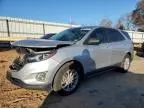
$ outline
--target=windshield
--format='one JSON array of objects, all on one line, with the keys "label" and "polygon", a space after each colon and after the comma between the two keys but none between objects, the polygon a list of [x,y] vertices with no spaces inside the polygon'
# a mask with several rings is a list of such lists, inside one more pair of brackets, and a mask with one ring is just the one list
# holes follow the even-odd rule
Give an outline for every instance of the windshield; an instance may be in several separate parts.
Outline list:
[{"label": "windshield", "polygon": [[67,41],[70,41],[75,42],[80,40],[91,30],[86,29],[76,28],[74,29],[68,29],[61,32],[49,38],[51,40]]},{"label": "windshield", "polygon": [[40,38],[43,39],[48,39],[54,35],[56,34],[53,33],[49,33],[51,34],[47,34]]}]

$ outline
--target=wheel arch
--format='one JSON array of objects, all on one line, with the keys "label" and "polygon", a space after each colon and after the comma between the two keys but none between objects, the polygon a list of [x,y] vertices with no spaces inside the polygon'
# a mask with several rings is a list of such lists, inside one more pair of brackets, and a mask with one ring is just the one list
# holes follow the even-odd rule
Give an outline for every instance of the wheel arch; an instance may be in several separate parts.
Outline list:
[{"label": "wheel arch", "polygon": [[125,52],[127,53],[125,54],[130,56],[130,60],[132,61],[133,60],[133,56],[131,52]]},{"label": "wheel arch", "polygon": [[53,89],[54,80],[59,70],[66,64],[72,62],[79,66],[80,68],[81,79],[83,80],[84,78],[84,68],[81,62],[77,60],[71,59],[72,60],[68,60],[63,63],[59,63],[63,65],[60,65],[56,72],[55,72],[52,82],[52,87]]}]

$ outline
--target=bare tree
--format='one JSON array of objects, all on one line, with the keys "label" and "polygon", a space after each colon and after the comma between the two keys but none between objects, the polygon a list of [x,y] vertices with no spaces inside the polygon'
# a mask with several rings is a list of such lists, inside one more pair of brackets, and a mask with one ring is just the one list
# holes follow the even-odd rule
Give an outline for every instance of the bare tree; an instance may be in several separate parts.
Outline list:
[{"label": "bare tree", "polygon": [[112,21],[109,19],[102,19],[99,24],[99,26],[112,27]]},{"label": "bare tree", "polygon": [[127,13],[129,14],[126,14],[120,17],[116,25],[116,28],[120,29],[131,30],[136,30],[136,26],[134,25],[132,21],[132,17],[131,14]]},{"label": "bare tree", "polygon": [[135,24],[139,26],[140,26],[144,25],[144,0],[140,0],[137,4],[137,6],[135,10],[133,10],[132,15],[132,19],[134,23]]}]

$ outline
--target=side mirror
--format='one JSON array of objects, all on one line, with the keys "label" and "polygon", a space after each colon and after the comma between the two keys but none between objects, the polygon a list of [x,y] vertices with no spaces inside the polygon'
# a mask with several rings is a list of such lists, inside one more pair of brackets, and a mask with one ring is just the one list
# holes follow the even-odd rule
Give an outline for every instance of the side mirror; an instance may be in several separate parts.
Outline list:
[{"label": "side mirror", "polygon": [[89,39],[87,43],[90,45],[97,45],[101,43],[102,42],[98,39]]}]

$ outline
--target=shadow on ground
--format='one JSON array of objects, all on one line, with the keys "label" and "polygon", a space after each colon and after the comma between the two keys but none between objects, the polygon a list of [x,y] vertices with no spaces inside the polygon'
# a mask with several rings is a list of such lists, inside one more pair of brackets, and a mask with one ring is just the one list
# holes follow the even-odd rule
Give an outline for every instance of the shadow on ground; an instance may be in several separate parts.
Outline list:
[{"label": "shadow on ground", "polygon": [[137,52],[136,55],[140,57],[144,57],[144,52]]},{"label": "shadow on ground", "polygon": [[143,52],[142,48],[136,47],[134,48],[136,52],[136,55],[140,57],[144,57],[144,50]]},{"label": "shadow on ground", "polygon": [[8,48],[0,48],[0,52],[8,51],[12,49],[10,48],[6,47]]},{"label": "shadow on ground", "polygon": [[57,94],[51,94],[46,98],[41,106],[43,108],[144,108],[144,74],[142,74],[142,72],[137,73],[131,72],[123,74],[123,73],[116,72],[112,71],[113,72],[108,72],[104,74],[90,78],[83,82],[77,92],[69,96],[64,97]]}]

